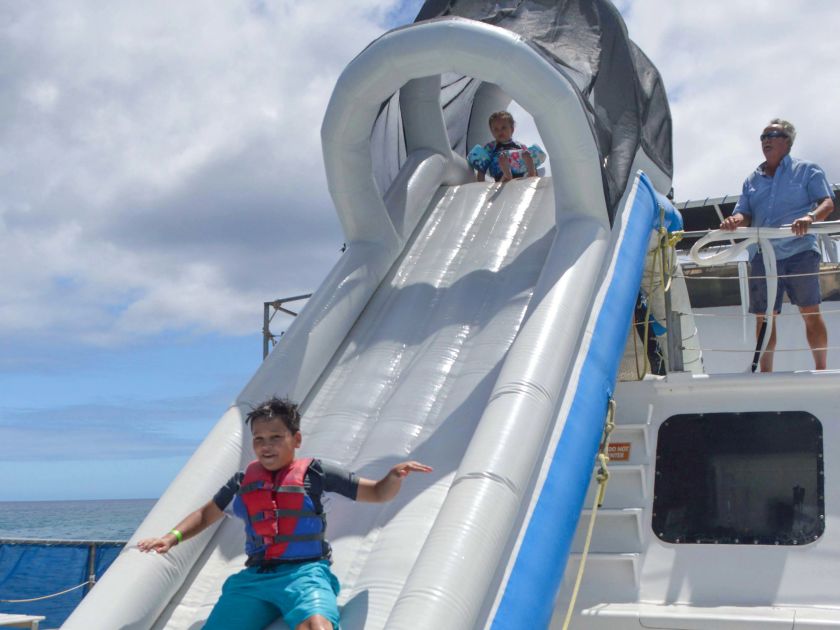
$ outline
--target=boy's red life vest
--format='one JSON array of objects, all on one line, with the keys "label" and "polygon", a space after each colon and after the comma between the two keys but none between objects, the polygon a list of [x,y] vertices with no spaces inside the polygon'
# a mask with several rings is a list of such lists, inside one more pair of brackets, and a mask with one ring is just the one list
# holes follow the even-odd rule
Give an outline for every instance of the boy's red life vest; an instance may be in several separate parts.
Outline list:
[{"label": "boy's red life vest", "polygon": [[246,533],[249,539],[247,546],[257,552],[264,552],[264,560],[296,561],[321,559],[325,557],[323,544],[325,525],[323,515],[316,513],[314,503],[304,490],[304,477],[312,459],[297,459],[285,468],[274,472],[267,470],[256,460],[247,467],[238,492],[248,514]]}]

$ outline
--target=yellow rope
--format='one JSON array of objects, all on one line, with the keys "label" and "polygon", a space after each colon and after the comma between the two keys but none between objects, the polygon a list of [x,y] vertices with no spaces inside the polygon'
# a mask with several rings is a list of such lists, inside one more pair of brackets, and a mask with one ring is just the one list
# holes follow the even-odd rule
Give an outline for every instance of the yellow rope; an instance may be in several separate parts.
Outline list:
[{"label": "yellow rope", "polygon": [[684,232],[682,231],[676,231],[667,236],[663,239],[662,246],[664,250],[668,252],[668,259],[667,274],[665,272],[663,267],[663,275],[667,275],[668,281],[666,286],[664,286],[663,291],[669,291],[674,276],[671,270],[674,269],[676,257],[676,246],[679,241],[682,240]]},{"label": "yellow rope", "polygon": [[[642,380],[644,376],[650,372],[650,363],[647,351],[650,332],[649,324],[654,290],[654,276],[659,262],[660,286],[663,294],[670,290],[671,283],[674,276],[671,272],[676,254],[676,245],[683,237],[684,231],[676,231],[669,234],[665,225],[665,207],[659,204],[660,218],[658,231],[659,241],[654,251],[651,267],[651,272],[647,294],[647,305],[644,322],[644,333],[642,351],[644,359],[642,373],[639,372],[638,357],[639,349],[634,335],[634,352],[636,356],[636,371],[638,380]],[[668,271],[666,273],[666,263]]]},{"label": "yellow rope", "polygon": [[[651,267],[652,271],[650,277],[648,289],[646,293],[647,297],[644,321],[640,323],[644,326],[644,332],[642,348],[643,361],[642,372],[639,372],[639,364],[638,359],[639,351],[636,340],[636,330],[633,331],[635,361],[636,371],[638,380],[642,380],[650,371],[650,364],[647,352],[650,326],[648,325],[651,311],[654,286],[654,274],[656,267],[657,257],[661,256],[661,248],[659,244],[654,251],[654,255]],[[664,208],[660,207],[660,225],[664,217]],[[660,228],[660,245],[662,236],[662,228]]]},{"label": "yellow rope", "polygon": [[[675,264],[676,250],[676,245],[683,237],[684,231],[676,231],[669,234],[665,225],[665,208],[660,203],[659,243],[654,253],[648,293],[648,305],[645,323],[649,322],[653,298],[654,284],[653,280],[656,269],[657,257],[659,264],[660,286],[663,296],[670,290],[673,277],[672,270]],[[650,326],[646,325],[645,330],[644,348],[645,358],[645,374],[648,374],[649,362],[647,355],[647,348]]]},{"label": "yellow rope", "polygon": [[597,512],[603,503],[609,475],[608,465],[609,459],[608,455],[609,437],[615,426],[614,418],[616,405],[615,401],[611,398],[608,403],[608,408],[602,438],[597,456],[598,467],[595,476],[599,485],[593,505],[584,546],[573,590],[562,628],[567,630],[569,626],[580,587],[592,537]]}]

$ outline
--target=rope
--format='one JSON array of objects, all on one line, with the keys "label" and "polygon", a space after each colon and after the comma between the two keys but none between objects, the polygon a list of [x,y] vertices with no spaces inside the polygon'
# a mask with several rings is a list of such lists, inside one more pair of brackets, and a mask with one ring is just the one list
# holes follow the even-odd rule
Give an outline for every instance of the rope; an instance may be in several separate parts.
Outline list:
[{"label": "rope", "polygon": [[[671,233],[667,242],[670,254],[670,265],[669,269],[673,270],[676,266],[677,256],[677,251],[676,246],[684,236],[684,231],[676,231]],[[671,273],[671,278],[679,277]]]},{"label": "rope", "polygon": [[[650,328],[650,316],[653,300],[654,280],[657,258],[661,253],[661,248],[658,246],[655,251],[652,263],[651,272],[646,302],[646,309],[644,319],[644,336],[642,345],[643,361],[643,371],[639,375],[638,366],[638,360],[635,361],[638,380],[642,380],[650,371],[650,361],[648,355],[648,347]],[[664,209],[660,206],[660,223],[663,219]],[[634,352],[638,353],[636,346],[635,335],[634,338]],[[660,233],[660,244],[661,242],[661,231]],[[660,266],[663,261],[660,260]]]},{"label": "rope", "polygon": [[597,512],[603,503],[607,484],[610,476],[608,466],[609,459],[608,455],[609,437],[615,426],[614,420],[616,405],[614,399],[610,398],[608,402],[608,408],[602,437],[597,456],[598,467],[595,476],[599,486],[593,505],[588,527],[587,534],[573,590],[562,628],[563,630],[567,630],[569,626],[580,587],[591,542]]},{"label": "rope", "polygon": [[[814,276],[831,275],[840,273],[840,268],[836,269],[824,270],[816,272],[778,275],[750,275],[748,279],[788,278]],[[740,276],[728,275],[730,276],[696,275],[688,275],[683,274],[672,276],[676,278],[682,278],[686,280],[740,280]]]},{"label": "rope", "polygon": [[0,603],[29,603],[48,599],[62,595],[88,585],[91,581],[85,581],[85,582],[62,591],[52,594],[39,597],[24,599],[0,599]]},{"label": "rope", "polygon": [[[675,267],[676,245],[683,237],[684,231],[676,231],[669,234],[665,222],[665,207],[660,203],[659,208],[660,212],[658,233],[659,237],[658,245],[655,250],[651,266],[652,270],[647,293],[647,307],[644,321],[645,325],[642,349],[644,356],[644,372],[639,375],[638,360],[635,361],[638,380],[642,380],[644,376],[650,372],[650,362],[648,354],[648,347],[650,331],[650,315],[652,307],[654,287],[654,277],[658,257],[660,281],[659,287],[663,295],[669,291],[674,277],[673,272]],[[638,358],[638,350],[634,335],[634,351]]]},{"label": "rope", "polygon": [[[793,318],[798,318],[814,316],[822,316],[824,317],[840,315],[840,310],[822,310],[818,312],[812,313],[791,312],[774,314],[774,318],[780,319]],[[741,319],[745,319],[745,315],[739,314],[713,313],[696,313],[698,312],[687,313],[679,311],[672,311],[676,314],[683,315],[689,315],[695,318],[718,318]]]},{"label": "rope", "polygon": [[664,242],[667,241],[667,231],[665,227],[665,211],[664,206],[660,204],[659,207],[660,212],[658,233],[659,239],[652,261],[651,272],[647,296],[647,307],[644,320],[645,324],[643,344],[642,349],[644,356],[644,373],[638,377],[640,381],[650,370],[650,363],[647,351],[648,347],[650,328],[650,314],[652,306],[654,289],[654,277],[657,267],[657,259],[658,257],[660,276],[660,288],[662,288],[664,294],[667,289],[665,286],[665,274],[664,267],[665,263]]},{"label": "rope", "polygon": [[[797,352],[809,352],[813,350],[825,350],[827,351],[840,350],[840,346],[825,346],[827,347],[815,348],[800,348],[778,349],[771,351],[766,349],[765,352],[770,353]],[[702,347],[698,349],[702,351],[715,352],[742,353],[752,353],[755,351],[751,349],[730,349],[711,347]]]}]

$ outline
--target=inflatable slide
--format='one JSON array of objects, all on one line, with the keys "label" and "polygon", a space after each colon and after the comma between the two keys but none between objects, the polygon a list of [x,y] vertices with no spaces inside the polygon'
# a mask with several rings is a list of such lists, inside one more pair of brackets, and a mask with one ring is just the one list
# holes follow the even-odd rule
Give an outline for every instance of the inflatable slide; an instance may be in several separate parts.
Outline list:
[{"label": "inflatable slide", "polygon": [[[396,501],[375,505],[330,498],[327,535],[333,547],[333,569],[341,583],[342,628],[512,628],[548,626],[587,486],[638,291],[650,234],[673,209],[659,192],[670,186],[670,118],[657,72],[628,39],[619,15],[608,2],[592,1],[588,15],[569,7],[520,6],[507,12],[475,8],[480,2],[427,2],[414,25],[389,31],[352,60],[337,82],[321,130],[329,188],[348,242],[345,253],[279,343],[158,502],[115,563],[63,626],[72,629],[161,628],[198,630],[212,609],[226,577],[242,568],[244,533],[237,519],[227,519],[162,556],[139,553],[133,542],[169,530],[184,514],[206,502],[227,479],[254,458],[243,418],[251,406],[274,394],[299,400],[303,410],[301,456],[316,456],[378,479],[396,462],[411,458],[432,465],[434,473],[409,477]],[[552,177],[521,178],[507,183],[477,182],[464,157],[473,145],[487,141],[487,115],[514,99],[533,116],[552,167]]]}]

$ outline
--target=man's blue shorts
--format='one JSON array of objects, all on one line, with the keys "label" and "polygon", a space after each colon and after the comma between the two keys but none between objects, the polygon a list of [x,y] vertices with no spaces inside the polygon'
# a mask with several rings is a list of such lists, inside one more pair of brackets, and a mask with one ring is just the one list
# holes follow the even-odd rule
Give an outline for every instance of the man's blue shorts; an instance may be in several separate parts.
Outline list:
[{"label": "man's blue shorts", "polygon": [[[780,312],[784,293],[787,293],[792,304],[802,307],[813,306],[821,303],[821,295],[819,277],[820,254],[812,250],[807,250],[776,262],[778,279],[777,291],[774,312]],[[755,277],[765,275],[765,268],[762,255],[758,253],[750,262],[749,294],[750,298],[750,312],[756,314],[766,313],[767,301],[767,286],[765,277]],[[781,277],[792,274],[794,277]],[[798,274],[814,274],[812,275],[796,275]]]},{"label": "man's blue shorts", "polygon": [[339,583],[326,561],[279,565],[261,573],[259,567],[249,567],[229,577],[224,583],[221,596],[211,613],[204,627],[205,630],[261,630],[281,616],[292,630],[307,618],[316,614],[322,615],[332,623],[334,628],[339,628],[339,614],[336,598],[339,592]]}]

